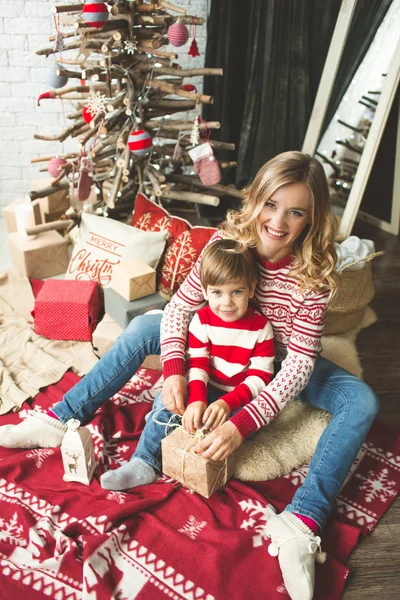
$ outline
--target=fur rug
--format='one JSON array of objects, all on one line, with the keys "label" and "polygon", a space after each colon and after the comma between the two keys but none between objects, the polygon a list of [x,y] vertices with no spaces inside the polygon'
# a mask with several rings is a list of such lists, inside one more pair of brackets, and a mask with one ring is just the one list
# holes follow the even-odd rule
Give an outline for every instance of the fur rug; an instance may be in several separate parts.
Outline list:
[{"label": "fur rug", "polygon": [[[260,430],[255,437],[243,444],[235,453],[236,459],[235,478],[245,481],[264,481],[280,477],[309,463],[314,452],[320,437],[331,417],[330,413],[309,406],[298,401],[289,404],[272,423]],[[376,315],[369,307],[359,328],[343,334],[324,336],[322,340],[323,350],[322,355],[343,368],[361,378],[362,370],[355,343],[358,332],[376,322]]]}]

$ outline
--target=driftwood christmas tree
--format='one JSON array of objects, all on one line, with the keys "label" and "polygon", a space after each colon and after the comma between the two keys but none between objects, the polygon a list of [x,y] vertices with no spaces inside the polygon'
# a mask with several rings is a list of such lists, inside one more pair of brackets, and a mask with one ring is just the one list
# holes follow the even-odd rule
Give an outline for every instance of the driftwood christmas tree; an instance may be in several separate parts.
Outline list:
[{"label": "driftwood christmas tree", "polygon": [[[74,102],[74,111],[66,116],[70,123],[63,131],[52,136],[34,135],[38,139],[64,142],[69,137],[77,139],[77,152],[64,155],[35,158],[32,162],[47,162],[48,170],[54,178],[48,188],[30,193],[31,200],[68,187],[72,197],[85,202],[95,188],[97,196],[94,207],[97,213],[123,220],[132,210],[136,193],[143,191],[160,202],[174,200],[218,206],[221,196],[227,195],[242,198],[241,192],[232,187],[219,184],[219,168],[212,149],[234,150],[234,144],[211,140],[212,131],[221,127],[218,122],[201,122],[201,104],[212,103],[212,97],[199,93],[189,78],[207,75],[222,76],[222,68],[183,69],[176,61],[178,56],[170,47],[186,44],[190,29],[203,24],[203,19],[186,14],[185,8],[162,0],[155,2],[116,0],[106,2],[88,0],[84,3],[54,6],[55,35],[50,38],[51,45],[36,52],[53,61],[52,84],[54,88],[40,95],[38,103],[66,99]],[[199,55],[194,37],[188,54]],[[187,174],[195,168],[200,177]]]}]

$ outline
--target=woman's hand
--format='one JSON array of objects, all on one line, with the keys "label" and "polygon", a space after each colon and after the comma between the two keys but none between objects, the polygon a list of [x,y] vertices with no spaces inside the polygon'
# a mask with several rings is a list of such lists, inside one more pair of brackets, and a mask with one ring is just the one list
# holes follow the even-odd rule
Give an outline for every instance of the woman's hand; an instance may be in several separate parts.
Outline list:
[{"label": "woman's hand", "polygon": [[185,411],[186,389],[186,381],[184,376],[180,375],[172,375],[164,381],[162,392],[162,399],[166,408],[171,412],[176,414],[183,415]]},{"label": "woman's hand", "polygon": [[231,411],[228,405],[225,401],[220,399],[209,405],[204,413],[203,418],[204,428],[209,430],[213,430],[224,423],[227,420],[231,413]]},{"label": "woman's hand", "polygon": [[196,430],[201,428],[203,423],[203,415],[206,410],[207,406],[206,402],[200,401],[192,402],[188,405],[182,418],[182,425],[185,430],[190,434],[194,434]]},{"label": "woman's hand", "polygon": [[229,421],[227,421],[204,438],[196,447],[196,452],[206,458],[210,458],[216,460],[222,460],[226,458],[241,445],[244,440],[243,439],[239,431],[233,423]]}]

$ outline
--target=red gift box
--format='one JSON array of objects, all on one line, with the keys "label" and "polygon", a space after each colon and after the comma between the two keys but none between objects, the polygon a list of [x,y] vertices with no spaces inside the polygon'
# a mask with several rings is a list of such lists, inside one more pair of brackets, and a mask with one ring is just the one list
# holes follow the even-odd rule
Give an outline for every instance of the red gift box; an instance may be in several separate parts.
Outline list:
[{"label": "red gift box", "polygon": [[48,279],[44,283],[35,300],[35,308],[33,312],[36,333],[51,339],[64,340],[91,341],[92,335],[100,316],[100,300],[97,283],[84,281]]}]

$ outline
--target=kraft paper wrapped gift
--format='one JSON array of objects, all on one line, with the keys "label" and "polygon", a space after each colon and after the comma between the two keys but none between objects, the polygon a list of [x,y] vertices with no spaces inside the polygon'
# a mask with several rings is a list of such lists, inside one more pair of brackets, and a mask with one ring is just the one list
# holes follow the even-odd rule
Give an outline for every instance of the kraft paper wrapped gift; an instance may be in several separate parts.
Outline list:
[{"label": "kraft paper wrapped gift", "polygon": [[106,312],[104,316],[97,326],[93,334],[92,343],[96,354],[101,357],[108,351],[122,332],[123,330]]},{"label": "kraft paper wrapped gift", "polygon": [[218,461],[209,459],[193,453],[198,443],[198,438],[196,438],[181,428],[177,428],[169,435],[162,440],[162,470],[164,474],[176,480],[182,484],[206,498],[210,498],[213,493],[225,485],[234,472],[234,455],[230,455],[227,459]]},{"label": "kraft paper wrapped gift", "polygon": [[[62,190],[60,190],[48,196],[38,199],[40,205],[40,209],[43,222],[48,222],[56,220],[56,218],[50,218],[55,213],[62,214],[70,207],[69,192],[69,188]],[[50,186],[52,179],[35,180],[31,183],[32,191],[38,191]],[[47,221],[45,216],[45,215],[47,215]]]},{"label": "kraft paper wrapped gift", "polygon": [[61,274],[65,272],[69,264],[68,243],[60,234],[55,231],[48,231],[40,234],[34,237],[21,238],[19,234],[15,232],[8,235],[11,261],[14,266],[20,274],[25,276],[39,279]]},{"label": "kraft paper wrapped gift", "polygon": [[109,287],[104,289],[104,295],[105,311],[118,325],[124,329],[128,326],[131,320],[136,316],[141,315],[148,311],[157,309],[162,310],[168,302],[157,293],[129,302],[114,290]]},{"label": "kraft paper wrapped gift", "polygon": [[125,300],[130,301],[136,300],[156,293],[156,271],[141,260],[134,259],[129,261],[122,261],[113,268],[111,285],[112,289],[121,295]]},{"label": "kraft paper wrapped gift", "polygon": [[42,223],[42,219],[40,209],[40,204],[38,199],[32,202],[29,199],[29,202],[25,201],[16,201],[11,203],[7,205],[3,208],[3,215],[6,227],[6,229],[9,234],[17,231],[17,225],[15,213],[15,206],[22,203],[27,204],[31,204],[33,209],[35,224],[38,225]]}]

